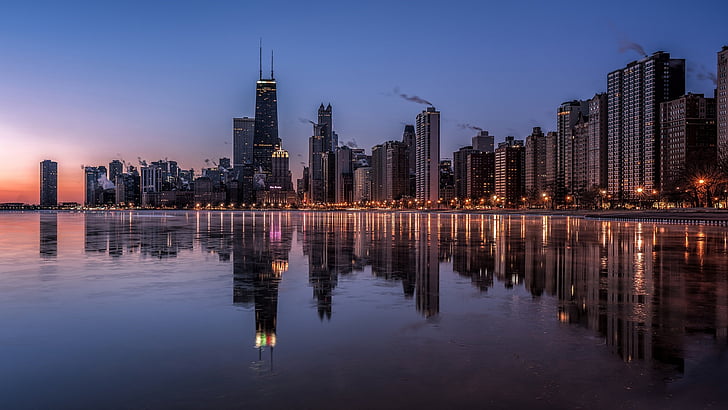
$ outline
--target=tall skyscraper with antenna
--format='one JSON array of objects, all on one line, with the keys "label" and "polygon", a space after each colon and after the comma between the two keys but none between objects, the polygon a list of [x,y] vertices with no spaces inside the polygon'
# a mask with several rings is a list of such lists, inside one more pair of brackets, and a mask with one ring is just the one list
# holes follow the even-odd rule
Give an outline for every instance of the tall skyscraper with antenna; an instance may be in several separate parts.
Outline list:
[{"label": "tall skyscraper with antenna", "polygon": [[257,173],[260,170],[267,174],[272,173],[272,155],[281,143],[278,133],[277,102],[277,92],[276,83],[273,70],[273,54],[271,51],[271,69],[270,78],[263,78],[262,63],[262,46],[260,49],[260,63],[259,67],[260,71],[259,79],[256,84],[255,124],[254,126],[253,149],[253,164]]}]

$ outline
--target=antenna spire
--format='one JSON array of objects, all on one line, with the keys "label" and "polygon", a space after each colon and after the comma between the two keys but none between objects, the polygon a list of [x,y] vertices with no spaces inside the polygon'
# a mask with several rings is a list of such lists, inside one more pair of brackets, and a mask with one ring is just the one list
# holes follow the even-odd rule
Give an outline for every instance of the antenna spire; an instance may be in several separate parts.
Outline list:
[{"label": "antenna spire", "polygon": [[273,50],[271,50],[271,79],[274,79],[273,64]]},{"label": "antenna spire", "polygon": [[262,36],[259,41],[259,79],[262,80]]}]

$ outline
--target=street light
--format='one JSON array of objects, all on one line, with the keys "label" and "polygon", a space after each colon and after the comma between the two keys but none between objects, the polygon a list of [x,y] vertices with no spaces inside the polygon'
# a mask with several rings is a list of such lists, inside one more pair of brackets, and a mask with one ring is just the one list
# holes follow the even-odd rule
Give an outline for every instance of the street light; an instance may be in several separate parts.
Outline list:
[{"label": "street light", "polygon": [[642,198],[643,200],[642,194],[644,190],[642,187],[638,187],[636,190],[636,191],[638,195],[638,208],[642,208]]}]

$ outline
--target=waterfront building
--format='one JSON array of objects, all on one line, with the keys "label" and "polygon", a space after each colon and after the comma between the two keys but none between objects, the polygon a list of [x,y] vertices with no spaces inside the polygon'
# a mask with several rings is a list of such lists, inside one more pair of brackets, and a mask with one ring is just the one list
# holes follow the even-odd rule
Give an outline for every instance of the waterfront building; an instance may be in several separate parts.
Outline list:
[{"label": "waterfront building", "polygon": [[522,140],[515,140],[513,136],[508,136],[504,142],[500,143],[498,147],[495,151],[495,193],[500,204],[506,207],[516,207],[523,203],[524,190],[525,186],[525,152],[524,145]]},{"label": "waterfront building", "polygon": [[659,51],[640,60],[629,63],[626,67],[609,73],[607,77],[608,111],[608,191],[618,201],[636,201],[643,191],[649,192],[659,188],[660,169],[660,103],[676,99],[685,93],[685,59],[671,59],[669,53]]},{"label": "waterfront building", "polygon": [[266,174],[270,174],[272,170],[272,166],[271,162],[274,151],[282,144],[278,134],[277,97],[277,83],[274,77],[272,54],[271,56],[271,67],[270,78],[264,79],[262,73],[262,62],[261,60],[260,75],[259,79],[256,83],[256,93],[255,114],[253,132],[253,164],[256,172],[261,171]]},{"label": "waterfront building", "polygon": [[253,164],[254,133],[255,119],[253,118],[244,117],[240,118],[233,118],[233,163],[234,167],[241,167],[247,164]]},{"label": "waterfront building", "polygon": [[426,205],[433,206],[437,204],[440,196],[439,190],[440,184],[439,177],[440,143],[440,112],[433,107],[428,107],[418,115],[416,121],[416,198],[421,201]]},{"label": "waterfront building", "polygon": [[588,114],[589,119],[588,128],[587,147],[586,170],[586,186],[589,190],[593,187],[598,187],[605,190],[607,186],[607,156],[608,152],[607,123],[608,114],[607,105],[607,93],[600,93],[595,95],[592,99],[588,100],[588,105],[589,109]]},{"label": "waterfront building", "polygon": [[717,116],[717,138],[718,150],[720,158],[724,160],[728,157],[728,46],[723,46],[721,51],[717,54],[718,63],[717,68],[717,86],[716,90]]},{"label": "waterfront building", "polygon": [[40,163],[40,206],[51,206],[49,207],[57,206],[58,202],[57,198],[58,184],[58,163],[50,160],[45,160]]},{"label": "waterfront building", "polygon": [[495,152],[486,152],[474,151],[467,156],[466,166],[467,174],[466,178],[467,182],[465,194],[465,197],[470,199],[474,205],[483,204],[495,193]]},{"label": "waterfront building", "polygon": [[547,191],[549,177],[547,173],[547,164],[554,161],[554,158],[550,158],[547,154],[547,146],[548,138],[542,131],[540,127],[534,127],[531,134],[526,138],[525,147],[525,194],[528,198],[533,199],[539,198],[541,194]]},{"label": "waterfront building", "polygon": [[353,198],[354,202],[363,202],[370,201],[372,198],[371,194],[372,190],[372,167],[368,166],[364,166],[355,169],[353,173]]},{"label": "waterfront building", "polygon": [[662,103],[660,107],[661,141],[661,191],[675,189],[687,169],[692,166],[715,163],[717,158],[716,143],[716,100],[712,98],[705,98],[703,94],[694,94],[690,93],[679,98]]},{"label": "waterfront building", "polygon": [[387,201],[398,200],[408,195],[409,191],[409,183],[408,148],[406,144],[399,141],[388,141],[372,148],[372,162],[371,166],[372,180],[372,200],[379,201]]},{"label": "waterfront building", "polygon": [[113,182],[115,181],[117,175],[119,175],[124,172],[123,167],[123,163],[119,160],[113,160],[109,163],[108,174],[108,179]]},{"label": "waterfront building", "polygon": [[571,171],[568,169],[571,165],[570,150],[574,127],[579,121],[584,121],[583,117],[588,116],[588,102],[583,100],[573,100],[561,104],[557,111],[557,132],[556,151],[555,183],[553,197],[556,203],[562,203],[565,201],[570,182],[567,174]]},{"label": "waterfront building", "polygon": [[463,201],[467,197],[468,175],[469,168],[467,164],[468,155],[478,151],[471,146],[466,146],[461,148],[457,151],[453,152],[453,159],[452,163],[453,165],[455,197]]}]

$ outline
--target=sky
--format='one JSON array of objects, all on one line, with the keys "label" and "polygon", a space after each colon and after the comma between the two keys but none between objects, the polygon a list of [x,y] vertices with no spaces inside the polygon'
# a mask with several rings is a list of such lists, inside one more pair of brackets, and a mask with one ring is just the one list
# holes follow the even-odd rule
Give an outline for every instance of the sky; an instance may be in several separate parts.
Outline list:
[{"label": "sky", "polygon": [[564,101],[589,98],[606,90],[606,74],[642,56],[622,46],[634,41],[650,54],[661,49],[687,61],[687,91],[713,95],[717,51],[728,42],[728,2],[723,0],[690,2],[678,1],[584,1],[577,4],[536,1],[487,2],[483,1],[255,1],[25,1],[0,3],[0,202],[39,203],[39,162],[47,158],[59,163],[59,201],[83,201],[83,165],[106,165],[115,158],[137,166],[138,157],[150,161],[167,158],[178,161],[182,168],[200,170],[210,160],[232,156],[232,117],[254,115],[255,82],[258,78],[258,43],[263,38],[264,70],[269,70],[269,50],[275,51],[275,76],[278,83],[279,132],[285,149],[290,150],[293,178],[300,177],[303,162],[307,161],[307,143],[319,103],[332,104],[334,125],[341,143],[352,142],[369,152],[372,146],[387,140],[400,139],[404,126],[426,107],[397,97],[393,90],[427,99],[442,113],[441,157],[448,158],[460,147],[468,145],[475,131],[462,127],[467,123],[487,130],[501,142],[508,134],[524,139],[535,125],[554,131],[557,106]]}]

